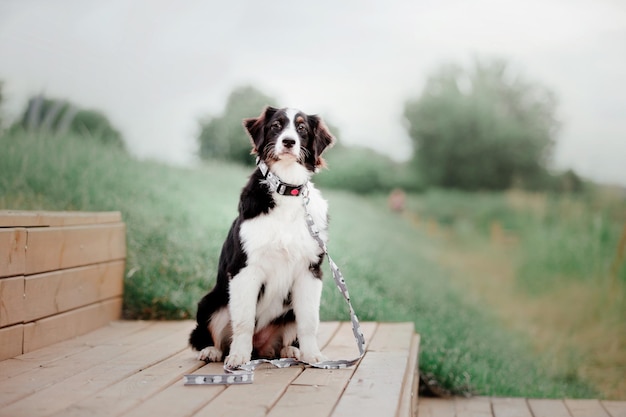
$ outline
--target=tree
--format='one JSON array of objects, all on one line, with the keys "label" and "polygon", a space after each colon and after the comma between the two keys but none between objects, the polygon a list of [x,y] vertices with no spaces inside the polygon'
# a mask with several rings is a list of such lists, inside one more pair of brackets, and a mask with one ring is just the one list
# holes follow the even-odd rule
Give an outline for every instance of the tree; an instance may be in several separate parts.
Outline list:
[{"label": "tree", "polygon": [[503,61],[497,60],[486,63],[476,60],[472,69],[467,70],[455,65],[446,65],[428,78],[420,98],[406,102],[404,112],[409,134],[414,142],[416,150],[414,161],[426,184],[465,189],[504,189],[516,184],[535,187],[540,178],[544,178],[558,125],[555,119],[556,99],[552,92],[536,82],[528,82],[518,75]]},{"label": "tree", "polygon": [[66,100],[53,99],[45,98],[42,94],[30,98],[21,118],[13,125],[12,129],[20,128],[32,132],[37,131],[52,135],[61,135],[72,133],[82,137],[93,138],[103,143],[125,149],[125,144],[121,133],[114,127],[106,116],[98,110],[82,109]]},{"label": "tree", "polygon": [[259,115],[264,107],[268,105],[275,106],[276,100],[249,86],[244,86],[235,89],[229,96],[223,113],[218,116],[210,116],[200,121],[200,132],[198,136],[200,157],[204,159],[219,158],[246,164],[254,164],[254,158],[250,155],[251,145],[242,125],[242,119]]}]

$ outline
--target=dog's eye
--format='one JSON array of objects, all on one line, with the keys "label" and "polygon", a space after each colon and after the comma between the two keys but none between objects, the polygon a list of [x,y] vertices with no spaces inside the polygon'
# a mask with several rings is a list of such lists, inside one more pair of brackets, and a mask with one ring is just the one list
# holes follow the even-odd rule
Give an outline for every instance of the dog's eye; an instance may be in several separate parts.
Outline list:
[{"label": "dog's eye", "polygon": [[299,125],[298,123],[297,129],[298,133],[303,134],[305,134],[307,132],[307,128],[305,124],[304,123],[300,123]]},{"label": "dog's eye", "polygon": [[282,125],[280,121],[276,120],[277,121],[272,122],[270,126],[271,129],[277,131],[275,130],[280,130],[282,127]]}]

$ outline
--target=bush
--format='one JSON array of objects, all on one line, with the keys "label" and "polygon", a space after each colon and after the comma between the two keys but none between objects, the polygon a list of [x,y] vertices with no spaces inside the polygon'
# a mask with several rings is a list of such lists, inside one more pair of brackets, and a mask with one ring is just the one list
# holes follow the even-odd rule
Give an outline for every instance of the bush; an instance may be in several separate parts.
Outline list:
[{"label": "bush", "polygon": [[421,183],[414,170],[406,164],[400,164],[383,155],[365,147],[336,145],[324,155],[329,169],[323,169],[314,179],[315,183],[324,187],[347,190],[361,194],[388,192],[396,188],[400,188],[410,191],[416,191],[421,189]]},{"label": "bush", "polygon": [[96,110],[82,109],[66,100],[51,99],[38,95],[30,99],[20,119],[11,127],[11,131],[24,130],[33,133],[37,132],[49,136],[63,136],[69,134],[84,138],[92,138],[102,143],[124,149],[125,145],[121,133],[116,129],[102,112]]}]

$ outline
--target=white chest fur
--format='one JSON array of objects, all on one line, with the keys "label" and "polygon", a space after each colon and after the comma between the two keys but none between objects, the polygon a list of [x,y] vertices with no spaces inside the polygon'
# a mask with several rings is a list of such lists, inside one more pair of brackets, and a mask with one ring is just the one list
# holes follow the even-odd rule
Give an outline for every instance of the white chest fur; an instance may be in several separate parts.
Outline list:
[{"label": "white chest fur", "polygon": [[[248,257],[248,263],[261,263],[266,264],[268,259],[279,260],[288,263],[300,263],[305,259],[315,263],[320,252],[319,246],[311,236],[306,223],[302,197],[281,196],[276,195],[276,206],[267,214],[261,215],[242,223],[240,233],[243,247]],[[327,241],[327,203],[321,196],[318,190],[309,185],[309,202],[307,207],[322,235],[322,240]]]},{"label": "white chest fur", "polygon": [[[257,328],[261,328],[285,312],[284,300],[288,298],[294,283],[299,279],[312,279],[309,266],[318,262],[322,250],[316,240],[312,238],[306,223],[302,197],[283,196],[275,195],[276,206],[268,213],[243,222],[240,231],[241,242],[247,255],[247,265],[252,266],[261,273],[260,281],[265,293],[258,303],[256,312]],[[327,242],[327,203],[322,197],[319,191],[309,184],[309,201],[307,207],[320,231],[320,237]]]}]

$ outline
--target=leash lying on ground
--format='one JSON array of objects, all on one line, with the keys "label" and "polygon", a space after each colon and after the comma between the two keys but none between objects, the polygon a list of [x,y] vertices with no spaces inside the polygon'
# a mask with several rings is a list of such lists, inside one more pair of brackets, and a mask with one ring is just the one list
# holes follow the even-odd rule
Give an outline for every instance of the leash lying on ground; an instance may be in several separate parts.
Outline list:
[{"label": "leash lying on ground", "polygon": [[254,370],[261,365],[270,364],[278,368],[284,368],[301,365],[324,369],[337,369],[346,368],[354,365],[365,355],[365,339],[361,330],[359,322],[351,303],[347,286],[342,274],[338,267],[330,256],[326,245],[319,235],[320,233],[308,209],[308,189],[305,184],[303,195],[303,203],[306,221],[310,234],[317,242],[327,256],[329,264],[335,283],[342,294],[349,308],[353,332],[359,351],[359,356],[351,360],[332,360],[315,363],[310,363],[290,358],[283,358],[270,360],[264,359],[253,360],[233,369],[224,366],[225,374],[218,374],[206,375],[198,374],[184,375],[184,385],[248,384],[254,381]]}]

